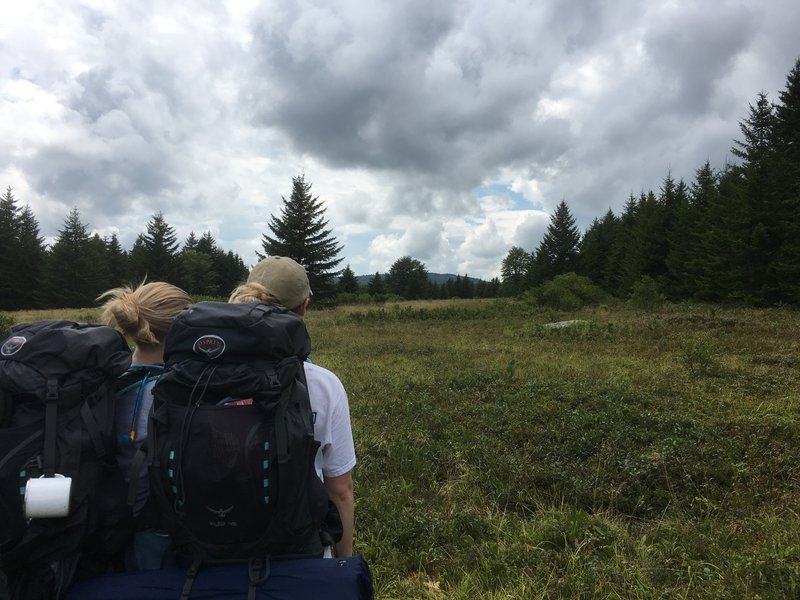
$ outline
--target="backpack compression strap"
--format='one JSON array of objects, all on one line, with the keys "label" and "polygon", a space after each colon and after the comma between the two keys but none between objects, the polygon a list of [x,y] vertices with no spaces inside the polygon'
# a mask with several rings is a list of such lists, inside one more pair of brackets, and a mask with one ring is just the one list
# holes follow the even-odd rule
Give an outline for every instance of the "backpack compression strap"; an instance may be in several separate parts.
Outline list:
[{"label": "backpack compression strap", "polygon": [[45,477],[53,477],[55,473],[56,460],[57,404],[59,399],[58,388],[58,381],[52,379],[47,381],[47,388],[45,402],[45,435],[43,451],[43,469]]}]

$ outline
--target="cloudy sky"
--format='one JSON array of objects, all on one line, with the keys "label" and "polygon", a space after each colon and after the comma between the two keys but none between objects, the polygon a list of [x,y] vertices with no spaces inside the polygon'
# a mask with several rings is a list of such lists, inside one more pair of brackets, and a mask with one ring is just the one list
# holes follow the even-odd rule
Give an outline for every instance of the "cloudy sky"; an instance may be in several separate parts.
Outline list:
[{"label": "cloudy sky", "polygon": [[565,199],[582,230],[610,208],[618,214],[629,194],[659,188],[667,172],[690,183],[704,161],[721,168],[750,104],[763,89],[775,101],[800,51],[800,3],[795,0],[632,0],[565,2],[554,0],[338,0],[207,0],[172,2],[149,0],[67,0],[5,2],[0,26],[0,188],[12,187],[17,198],[33,207],[43,235],[52,240],[74,206],[92,231],[104,236],[116,231],[127,249],[155,211],[161,211],[182,240],[191,232],[211,231],[222,247],[253,263],[268,220],[290,193],[292,177],[303,173],[323,203],[335,235],[344,244],[343,259],[358,275],[385,271],[399,256],[412,255],[433,271],[493,277],[512,244],[535,250],[556,204]]}]

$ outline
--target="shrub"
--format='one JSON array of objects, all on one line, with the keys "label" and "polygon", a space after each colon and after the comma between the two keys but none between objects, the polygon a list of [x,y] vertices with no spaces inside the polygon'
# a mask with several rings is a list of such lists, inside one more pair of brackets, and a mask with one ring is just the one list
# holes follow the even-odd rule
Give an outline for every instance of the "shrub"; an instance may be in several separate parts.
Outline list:
[{"label": "shrub", "polygon": [[9,315],[0,312],[0,335],[5,335],[15,323],[14,318]]},{"label": "shrub", "polygon": [[679,354],[681,362],[688,372],[691,377],[710,376],[716,376],[720,374],[721,370],[721,365],[719,357],[719,353],[713,341],[708,336],[701,336],[695,339],[690,339],[683,343]]},{"label": "shrub", "polygon": [[606,298],[603,291],[592,283],[589,278],[572,273],[567,273],[558,276],[543,285],[535,294],[538,304],[562,311],[573,311],[588,305],[598,305]]},{"label": "shrub", "polygon": [[643,276],[634,286],[628,303],[633,307],[648,311],[651,311],[663,305],[666,300],[665,296],[660,293],[658,286],[655,280],[648,276]]}]

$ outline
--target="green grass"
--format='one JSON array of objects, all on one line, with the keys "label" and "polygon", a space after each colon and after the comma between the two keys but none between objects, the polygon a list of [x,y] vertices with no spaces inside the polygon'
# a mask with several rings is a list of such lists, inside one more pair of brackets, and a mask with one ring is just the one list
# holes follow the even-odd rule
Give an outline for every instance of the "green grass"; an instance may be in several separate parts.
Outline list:
[{"label": "green grass", "polygon": [[[687,305],[666,306],[647,312],[613,306],[562,313],[512,301],[446,301],[342,308],[308,313],[315,362],[337,372],[348,390],[359,462],[354,473],[357,499],[355,550],[370,562],[379,599],[572,598],[796,598],[800,590],[800,314],[786,309],[760,310]],[[583,320],[571,328],[549,329],[544,323],[574,319]]]}]

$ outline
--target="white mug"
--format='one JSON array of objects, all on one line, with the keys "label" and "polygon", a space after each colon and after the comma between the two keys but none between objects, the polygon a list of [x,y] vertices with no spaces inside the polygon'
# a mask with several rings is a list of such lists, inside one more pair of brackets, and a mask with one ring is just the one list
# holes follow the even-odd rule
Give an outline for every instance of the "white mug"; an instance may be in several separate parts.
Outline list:
[{"label": "white mug", "polygon": [[27,480],[24,498],[24,510],[27,519],[64,517],[69,515],[72,478],[57,474],[52,477],[43,477]]}]

